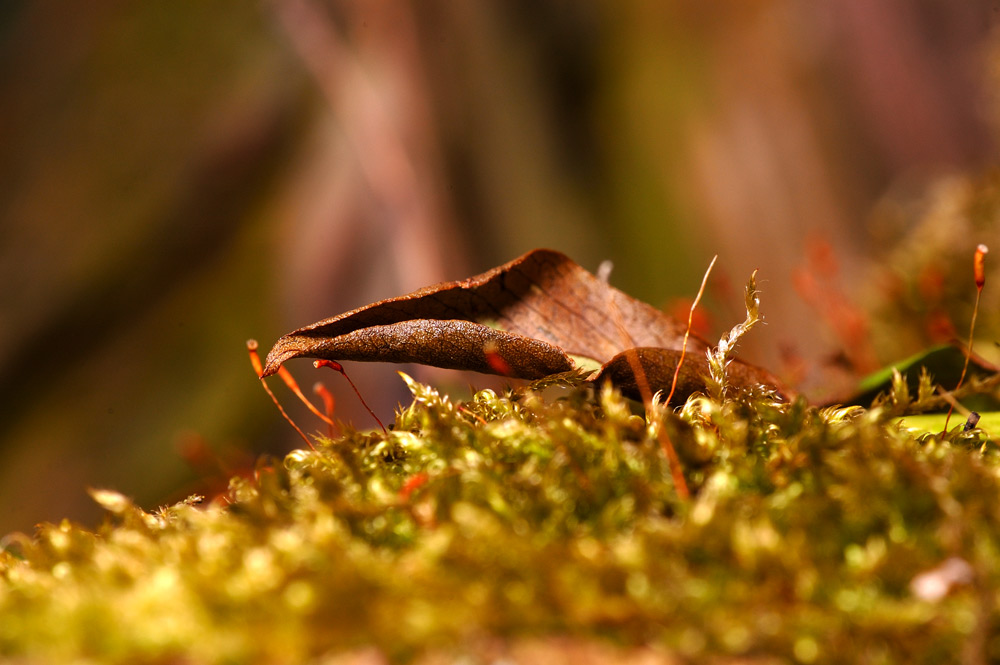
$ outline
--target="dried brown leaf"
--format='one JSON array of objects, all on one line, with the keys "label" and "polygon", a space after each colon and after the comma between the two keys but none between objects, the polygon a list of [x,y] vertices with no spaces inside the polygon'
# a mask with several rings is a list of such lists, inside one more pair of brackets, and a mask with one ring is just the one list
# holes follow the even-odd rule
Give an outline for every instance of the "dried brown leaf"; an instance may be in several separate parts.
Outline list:
[{"label": "dried brown leaf", "polygon": [[[561,253],[540,248],[475,277],[427,287],[404,296],[383,300],[304,327],[279,338],[267,357],[263,375],[272,375],[286,360],[303,357],[343,360],[420,363],[444,368],[503,374],[518,378],[536,379],[576,368],[573,356],[591,359],[605,366],[599,375],[626,389],[636,381],[621,359],[624,351],[637,347],[654,391],[670,385],[686,326],[660,311],[606,284]],[[707,342],[692,335],[681,379],[682,396],[705,385],[701,375]]]},{"label": "dried brown leaf", "polygon": [[[678,348],[684,332],[683,325],[659,311],[609,286],[561,253],[540,249],[470,279],[429,286],[404,296],[388,299],[306,326],[280,338],[267,357],[264,375],[272,375],[283,362],[298,357],[396,362],[415,362],[450,368],[462,368],[491,373],[490,365],[482,358],[485,343],[496,343],[495,352],[505,359],[519,377],[535,378],[573,367],[565,354],[587,357],[602,363],[631,345]],[[619,309],[627,336],[623,336],[609,312],[612,305]],[[541,360],[536,363],[529,359],[536,353]]]}]

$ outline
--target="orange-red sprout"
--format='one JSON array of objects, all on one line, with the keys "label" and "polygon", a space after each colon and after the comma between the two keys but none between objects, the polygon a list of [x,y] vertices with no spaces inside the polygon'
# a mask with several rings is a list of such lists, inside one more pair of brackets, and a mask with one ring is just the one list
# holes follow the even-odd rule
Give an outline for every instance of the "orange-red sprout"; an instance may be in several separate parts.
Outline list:
[{"label": "orange-red sprout", "polygon": [[[984,260],[989,248],[984,244],[979,244],[975,251],[973,261],[974,275],[977,291],[974,307],[971,319],[969,337],[962,371],[957,385],[954,390],[957,391],[961,386],[965,378],[971,354],[976,320],[982,291],[985,284],[985,273]],[[947,431],[951,416],[956,406],[952,403],[949,409],[942,434]]]},{"label": "orange-red sprout", "polygon": [[334,427],[335,425],[330,416],[320,412],[304,394],[292,375],[284,366],[280,366],[278,370],[278,375],[286,385],[306,406],[311,412],[325,422],[330,427]]},{"label": "orange-red sprout", "polygon": [[979,244],[974,255],[974,276],[976,285],[978,290],[982,290],[985,283],[985,273],[984,264],[985,254],[989,251],[987,246],[984,244]]},{"label": "orange-red sprout", "polygon": [[313,364],[315,368],[328,367],[337,371],[343,375],[359,398],[362,404],[379,425],[384,432],[387,431],[384,425],[367,403],[356,386],[347,374],[342,365],[336,361],[324,359],[315,360]]},{"label": "orange-red sprout", "polygon": [[258,344],[256,340],[251,339],[246,342],[251,364],[265,390],[284,418],[295,430],[311,449],[316,450],[310,440],[305,434],[295,423],[283,408],[278,400],[267,384],[265,379],[262,377],[263,369],[262,363],[258,353]]},{"label": "orange-red sprout", "polygon": [[[326,415],[332,421],[333,415],[335,411],[335,398],[322,382],[316,382],[313,387],[313,391],[323,402]],[[328,436],[333,437],[336,429],[333,424],[328,424]]]}]

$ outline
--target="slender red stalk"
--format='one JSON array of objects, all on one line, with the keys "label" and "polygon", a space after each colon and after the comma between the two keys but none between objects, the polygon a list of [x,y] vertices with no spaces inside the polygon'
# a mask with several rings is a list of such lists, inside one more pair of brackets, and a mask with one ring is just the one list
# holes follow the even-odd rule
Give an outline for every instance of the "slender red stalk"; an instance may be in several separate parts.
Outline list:
[{"label": "slender red stalk", "polygon": [[[313,392],[320,397],[324,404],[324,410],[331,422],[335,411],[335,398],[322,382],[316,382],[313,387]],[[328,435],[332,438],[335,434],[335,426],[332,424],[328,424]]]},{"label": "slender red stalk", "polygon": [[249,339],[246,343],[251,364],[258,378],[261,378],[263,371],[263,365],[258,352],[259,345],[257,341],[253,339]]},{"label": "slender red stalk", "polygon": [[[982,291],[985,284],[985,269],[984,265],[985,255],[989,250],[985,244],[979,244],[976,249],[973,262],[974,276],[977,292],[971,320],[969,336],[963,367],[958,383],[954,390],[957,391],[961,386],[965,378],[972,350],[973,338],[976,319]],[[955,407],[953,402],[949,409],[942,434],[947,432],[950,419]]]},{"label": "slender red stalk", "polygon": [[[686,501],[690,498],[690,491],[683,473],[683,467],[670,438],[662,423],[657,429],[657,438],[664,453],[667,456],[673,482],[679,498]],[[640,362],[635,348],[631,348],[626,351],[626,357],[632,370],[647,413],[652,413],[653,405],[653,395],[645,372]],[[620,320],[620,314],[615,306],[614,311],[618,314],[616,318]]]},{"label": "slender red stalk", "polygon": [[349,383],[363,405],[380,426],[383,432],[387,432],[385,426],[366,402],[357,387],[347,374],[342,365],[336,361],[321,359],[313,362],[315,368],[328,367],[342,374]]},{"label": "slender red stalk", "polygon": [[484,418],[473,412],[462,404],[459,404],[458,408],[462,412],[470,416],[482,425],[486,425],[488,423]]},{"label": "slender red stalk", "polygon": [[311,412],[325,422],[331,428],[335,426],[333,420],[327,415],[319,411],[304,394],[294,378],[288,370],[283,366],[278,368],[278,375],[286,385],[306,406]]},{"label": "slender red stalk", "polygon": [[295,423],[283,408],[279,401],[271,390],[262,376],[263,370],[263,366],[258,353],[258,344],[256,340],[251,339],[247,341],[247,347],[252,366],[265,390],[272,400],[285,420],[290,424],[311,449],[316,450],[310,440],[305,434]]},{"label": "slender red stalk", "polygon": [[[653,405],[653,395],[645,372],[642,366],[629,334],[624,324],[620,310],[612,297],[609,298],[610,307],[617,328],[627,346],[626,357],[634,376],[647,413],[652,413]],[[670,438],[662,423],[657,429],[657,438],[663,451],[667,458],[674,486],[679,498],[684,501],[689,500],[691,495],[683,471],[683,467]],[[606,272],[602,264],[602,273]]]}]

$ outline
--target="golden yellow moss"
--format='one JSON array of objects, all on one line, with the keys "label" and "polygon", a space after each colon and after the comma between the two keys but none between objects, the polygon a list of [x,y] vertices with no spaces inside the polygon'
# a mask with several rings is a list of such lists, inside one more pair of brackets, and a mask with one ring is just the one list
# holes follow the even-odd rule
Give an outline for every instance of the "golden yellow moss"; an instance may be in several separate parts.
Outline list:
[{"label": "golden yellow moss", "polygon": [[[918,438],[879,409],[821,409],[747,393],[728,395],[723,403],[697,394],[675,413],[656,408],[647,418],[612,390],[599,393],[570,376],[500,395],[487,390],[460,404],[410,380],[414,402],[399,413],[389,433],[354,432],[258,466],[256,480],[234,479],[224,500],[186,502],[147,513],[111,490],[92,493],[108,511],[106,523],[93,532],[68,523],[43,526],[33,539],[8,537],[0,561],[0,655],[36,663],[298,663],[373,645],[392,660],[406,660],[432,649],[475,649],[485,636],[514,639],[551,635],[627,646],[648,645],[689,658],[766,654],[797,662],[840,662],[846,653],[871,662],[939,662],[952,660],[966,648],[1000,659],[995,603],[1000,580],[1000,472],[995,447],[976,431]],[[967,564],[971,577],[947,582],[943,598],[922,597],[912,582],[954,558]],[[665,427],[683,460],[694,499],[679,502],[654,429]]]}]

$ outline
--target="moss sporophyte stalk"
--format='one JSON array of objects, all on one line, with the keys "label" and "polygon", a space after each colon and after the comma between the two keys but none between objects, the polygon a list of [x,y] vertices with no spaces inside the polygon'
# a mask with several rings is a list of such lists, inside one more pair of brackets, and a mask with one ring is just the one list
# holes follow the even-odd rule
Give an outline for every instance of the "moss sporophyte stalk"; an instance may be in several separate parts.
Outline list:
[{"label": "moss sporophyte stalk", "polygon": [[[1000,581],[1000,468],[995,448],[979,430],[919,435],[897,424],[888,409],[823,409],[749,390],[728,390],[718,399],[699,392],[675,410],[655,406],[647,413],[609,387],[599,390],[573,372],[505,392],[481,391],[462,403],[405,377],[414,398],[387,432],[348,431],[277,460],[261,460],[252,478],[234,478],[224,496],[145,511],[117,492],[98,490],[92,495],[109,513],[94,532],[67,522],[42,526],[34,538],[8,536],[0,560],[0,654],[27,662],[180,662],[197,663],[322,662],[332,654],[375,648],[380,657],[401,661],[490,653],[547,638],[623,653],[638,647],[671,659],[774,657],[783,662],[890,662],[947,662],[972,647],[986,659],[1000,657],[994,598]],[[668,431],[683,465],[693,498],[680,501],[656,435]]]}]

